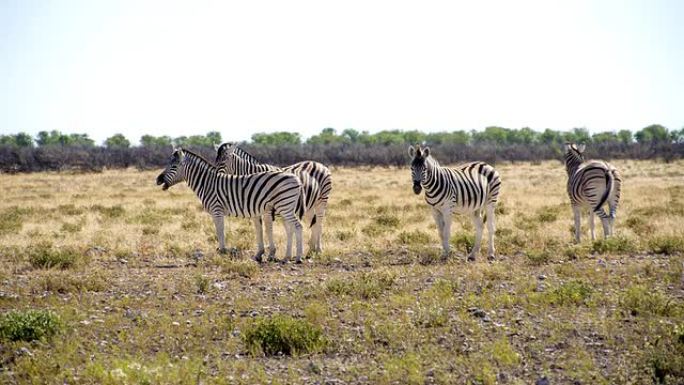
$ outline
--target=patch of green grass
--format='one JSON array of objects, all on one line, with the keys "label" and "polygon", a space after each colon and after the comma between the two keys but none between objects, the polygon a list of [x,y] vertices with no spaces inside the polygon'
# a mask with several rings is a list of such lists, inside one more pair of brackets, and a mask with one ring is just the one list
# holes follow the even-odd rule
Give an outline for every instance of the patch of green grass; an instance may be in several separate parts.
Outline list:
[{"label": "patch of green grass", "polygon": [[81,207],[77,207],[73,204],[66,204],[62,205],[59,205],[56,210],[59,214],[65,215],[72,216],[82,215],[85,211],[85,209]]},{"label": "patch of green grass", "polygon": [[590,246],[582,244],[577,244],[569,246],[564,249],[564,255],[570,259],[574,260],[583,258],[587,257],[590,253],[592,249]]},{"label": "patch of green grass", "polygon": [[66,222],[62,224],[61,229],[62,232],[71,233],[76,233],[81,231],[83,227],[83,222],[71,223]]},{"label": "patch of green grass", "polygon": [[91,210],[95,211],[101,214],[105,218],[109,219],[118,218],[122,217],[125,213],[125,209],[120,205],[110,206],[110,207],[99,205],[101,204],[96,204],[91,206]]},{"label": "patch of green grass", "polygon": [[385,271],[379,271],[377,272],[364,272],[351,279],[332,279],[327,282],[326,286],[326,290],[331,293],[338,295],[350,295],[359,297],[365,299],[377,298],[394,284],[396,279],[396,274]]},{"label": "patch of green grass", "polygon": [[552,255],[548,250],[544,249],[545,250],[531,250],[526,252],[525,254],[527,258],[528,263],[533,266],[540,266],[546,264],[552,260]]},{"label": "patch of green grass", "polygon": [[394,215],[387,213],[383,213],[381,214],[375,218],[375,223],[376,223],[381,226],[389,228],[395,228],[399,226],[400,222],[399,218]]},{"label": "patch of green grass", "polygon": [[219,263],[221,268],[221,272],[230,276],[238,276],[248,278],[252,278],[256,277],[259,273],[259,266],[255,261],[251,260],[239,260],[221,259]]},{"label": "patch of green grass", "polygon": [[652,253],[671,255],[684,252],[684,237],[680,236],[676,236],[661,236],[650,239],[648,243],[649,249]]},{"label": "patch of green grass", "polygon": [[597,253],[603,254],[612,253],[614,254],[619,253],[630,253],[636,251],[637,249],[635,242],[631,239],[617,236],[613,236],[606,239],[600,239],[593,242],[592,246],[592,250]]},{"label": "patch of green grass", "polygon": [[651,233],[655,230],[655,227],[650,224],[644,217],[640,216],[630,216],[626,221],[626,225],[633,231],[637,234],[641,235],[645,235]]},{"label": "patch of green grass", "polygon": [[414,353],[409,352],[397,357],[391,357],[386,360],[383,365],[385,369],[384,376],[384,381],[391,384],[398,383],[413,385],[420,385],[425,383],[423,372],[423,363],[419,356]]},{"label": "patch of green grass", "polygon": [[586,304],[587,300],[591,297],[593,290],[588,284],[581,281],[570,281],[564,283],[547,293],[547,300],[552,304],[561,306],[572,305],[579,305]]},{"label": "patch of green grass", "polygon": [[649,314],[654,315],[669,316],[674,314],[676,310],[673,302],[671,302],[667,295],[657,290],[648,288],[643,285],[632,285],[625,290],[620,297],[620,306],[633,315],[645,315]]},{"label": "patch of green grass", "polygon": [[71,268],[84,261],[85,257],[81,252],[73,248],[67,247],[59,248],[55,248],[50,245],[39,245],[29,248],[28,255],[30,264],[35,268],[53,268],[66,269]]},{"label": "patch of green grass", "polygon": [[70,273],[59,271],[51,271],[37,278],[33,286],[34,291],[59,293],[63,294],[68,293],[99,292],[104,291],[108,286],[103,275],[99,274],[90,274],[82,276],[75,276]]},{"label": "patch of green grass", "polygon": [[209,292],[211,282],[209,278],[208,277],[204,275],[199,274],[195,276],[195,285],[197,289],[197,293],[200,294],[205,294]]},{"label": "patch of green grass", "polygon": [[453,245],[456,250],[464,250],[468,253],[472,251],[474,244],[475,239],[474,234],[468,234],[462,232],[450,238],[450,242],[452,246]]},{"label": "patch of green grass", "polygon": [[551,223],[556,221],[559,215],[560,207],[558,206],[545,206],[537,210],[536,221],[543,223]]},{"label": "patch of green grass", "polygon": [[336,238],[341,241],[345,241],[354,239],[356,237],[356,233],[354,231],[344,230],[337,230],[335,234]]},{"label": "patch of green grass", "polygon": [[282,354],[287,355],[294,355],[320,352],[325,348],[326,344],[322,328],[302,319],[297,319],[283,315],[277,315],[266,318],[261,317],[254,320],[248,325],[243,335],[243,341],[252,355],[258,355],[263,354],[269,356]]},{"label": "patch of green grass", "polygon": [[403,231],[398,234],[397,240],[401,243],[407,245],[413,245],[411,244],[420,245],[427,244],[430,240],[429,235],[423,231],[419,230],[412,231]]},{"label": "patch of green grass", "polygon": [[7,234],[16,233],[20,231],[23,225],[24,218],[33,211],[30,209],[15,207],[10,207],[0,212],[0,237]]},{"label": "patch of green grass", "polygon": [[511,345],[507,338],[501,338],[496,341],[492,344],[490,349],[492,357],[496,361],[498,365],[502,367],[513,368],[519,364],[521,360],[520,356]]},{"label": "patch of green grass", "polygon": [[58,315],[48,310],[33,309],[21,311],[13,310],[0,316],[0,339],[14,341],[30,341],[46,339],[50,338],[61,330],[63,326],[61,321]]}]

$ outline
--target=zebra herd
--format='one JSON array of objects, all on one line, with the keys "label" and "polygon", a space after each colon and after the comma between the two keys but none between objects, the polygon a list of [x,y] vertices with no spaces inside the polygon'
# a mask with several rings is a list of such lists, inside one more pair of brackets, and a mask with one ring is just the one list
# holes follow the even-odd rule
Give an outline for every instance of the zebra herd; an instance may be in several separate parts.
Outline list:
[{"label": "zebra herd", "polygon": [[[256,232],[257,250],[254,259],[261,263],[265,252],[263,237],[264,224],[269,244],[268,261],[275,260],[276,249],[273,237],[273,221],[277,215],[284,220],[287,237],[285,261],[292,258],[293,235],[295,239],[295,260],[301,264],[303,251],[301,219],[312,228],[308,255],[322,251],[322,228],[332,184],[331,172],[325,165],[312,161],[301,162],[282,168],[263,163],[235,144],[224,143],[215,147],[217,154],[213,164],[195,153],[181,148],[174,149],[165,169],[157,178],[157,185],[162,185],[163,191],[184,180],[202,201],[203,209],[212,216],[216,230],[220,252],[226,252],[224,230],[224,216],[251,218]],[[424,189],[426,202],[431,208],[443,248],[442,257],[447,258],[450,252],[449,239],[453,213],[470,215],[475,227],[475,242],[466,259],[473,262],[479,252],[484,225],[488,232],[488,258],[495,259],[496,208],[501,184],[500,174],[490,165],[483,162],[471,162],[453,168],[443,167],[433,158],[429,147],[409,146],[408,152],[411,159],[411,171],[414,194],[420,194]],[[580,241],[580,211],[588,211],[591,236],[595,240],[593,215],[597,215],[602,221],[604,237],[611,235],[621,190],[622,180],[617,170],[606,161],[584,159],[585,145],[565,144],[565,164],[568,177],[567,190],[574,215],[576,243]],[[609,209],[607,214],[603,207],[607,204]]]}]

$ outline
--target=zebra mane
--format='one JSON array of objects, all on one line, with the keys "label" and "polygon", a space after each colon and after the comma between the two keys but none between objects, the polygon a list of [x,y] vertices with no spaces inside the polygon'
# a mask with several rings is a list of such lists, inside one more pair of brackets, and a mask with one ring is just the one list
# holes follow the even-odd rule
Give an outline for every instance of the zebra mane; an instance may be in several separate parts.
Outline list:
[{"label": "zebra mane", "polygon": [[200,162],[198,163],[205,165],[209,168],[216,170],[218,168],[211,162],[210,162],[202,156],[189,150],[185,149],[181,149],[181,150],[187,158],[189,155],[192,160],[196,163]]},{"label": "zebra mane", "polygon": [[259,165],[263,164],[261,161],[249,153],[245,150],[235,144],[235,148],[233,154],[241,158],[242,158],[250,163]]}]

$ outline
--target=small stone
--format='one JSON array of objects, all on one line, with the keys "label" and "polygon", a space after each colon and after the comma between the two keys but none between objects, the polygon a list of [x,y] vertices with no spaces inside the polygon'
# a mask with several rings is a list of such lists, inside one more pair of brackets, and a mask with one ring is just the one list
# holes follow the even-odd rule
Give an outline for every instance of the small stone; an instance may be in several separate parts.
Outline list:
[{"label": "small stone", "polygon": [[174,326],[180,326],[180,323],[176,321],[173,321],[172,324]]},{"label": "small stone", "polygon": [[545,280],[547,277],[545,275],[542,274],[537,277],[539,281],[540,280],[542,281]]},{"label": "small stone", "polygon": [[550,385],[550,381],[547,379],[548,378],[544,376],[540,378],[535,382],[535,385]]},{"label": "small stone", "polygon": [[14,353],[19,356],[24,356],[33,357],[33,354],[29,349],[25,347],[21,347]]}]

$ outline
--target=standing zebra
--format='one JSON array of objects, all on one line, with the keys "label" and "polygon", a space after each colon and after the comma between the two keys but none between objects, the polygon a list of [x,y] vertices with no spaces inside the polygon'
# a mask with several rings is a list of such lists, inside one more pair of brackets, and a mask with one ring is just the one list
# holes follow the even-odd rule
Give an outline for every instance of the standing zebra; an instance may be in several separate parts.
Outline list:
[{"label": "standing zebra", "polygon": [[178,148],[173,153],[165,169],[157,178],[156,183],[163,186],[163,191],[180,182],[185,181],[201,200],[203,207],[213,218],[219,243],[219,252],[225,252],[224,227],[224,216],[248,217],[253,219],[258,245],[255,259],[260,260],[264,250],[261,215],[274,212],[283,217],[287,232],[287,240],[286,259],[291,257],[293,232],[296,237],[296,261],[301,263],[302,245],[302,226],[298,219],[302,215],[297,210],[301,196],[301,183],[298,178],[287,172],[273,171],[241,176],[220,174],[213,165],[201,157],[189,151]]},{"label": "standing zebra", "polygon": [[473,261],[479,252],[483,229],[483,221],[487,222],[489,236],[488,240],[489,258],[493,259],[495,255],[494,239],[495,229],[495,207],[497,202],[501,180],[499,173],[491,166],[483,162],[473,162],[464,164],[452,169],[440,166],[438,162],[430,156],[429,146],[424,148],[409,146],[408,153],[412,159],[411,168],[413,183],[413,190],[415,194],[420,194],[422,188],[425,188],[425,200],[432,208],[432,213],[437,225],[443,249],[443,258],[448,257],[450,248],[449,242],[452,213],[456,212],[471,215],[476,231],[475,241],[472,250],[466,259]]},{"label": "standing zebra", "polygon": [[[323,164],[312,161],[304,161],[282,168],[263,163],[244,150],[231,143],[224,143],[215,146],[217,153],[215,162],[219,171],[227,174],[246,175],[259,172],[277,170],[286,171],[297,175],[302,183],[302,197],[304,208],[303,221],[311,224],[312,230],[309,245],[309,252],[322,252],[322,228],[328,201],[332,186],[331,171]],[[275,254],[275,247],[272,236],[272,217],[266,216],[264,221],[266,226],[266,232],[269,237],[270,248],[269,259]]]},{"label": "standing zebra", "polygon": [[[585,144],[578,145],[571,143],[566,143],[565,163],[568,176],[567,189],[574,215],[575,233],[575,242],[580,243],[580,219],[582,209],[589,210],[589,223],[592,241],[595,239],[594,222],[594,213],[601,219],[605,238],[613,234],[613,226],[620,195],[622,181],[616,168],[603,160],[593,160],[585,161],[584,154]],[[607,203],[609,207],[609,213],[604,212],[603,206]]]}]

